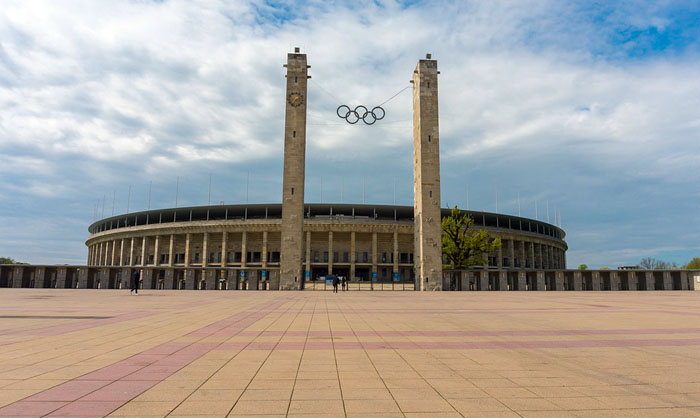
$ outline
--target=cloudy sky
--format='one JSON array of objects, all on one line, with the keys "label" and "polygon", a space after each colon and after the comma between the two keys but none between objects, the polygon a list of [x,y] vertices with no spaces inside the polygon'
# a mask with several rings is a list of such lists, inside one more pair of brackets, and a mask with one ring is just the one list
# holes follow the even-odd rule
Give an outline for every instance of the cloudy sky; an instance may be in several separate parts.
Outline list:
[{"label": "cloudy sky", "polygon": [[307,202],[340,202],[343,183],[345,202],[361,202],[363,176],[367,182],[366,202],[393,204],[395,183],[397,204],[412,205],[412,133],[410,89],[385,104],[386,118],[373,126],[346,125],[334,115],[339,104],[377,106],[408,85],[416,61],[431,52],[440,66],[440,112],[443,205],[466,207],[475,210],[497,211],[516,215],[519,195],[522,215],[541,219],[560,219],[567,234],[569,267],[584,263],[592,267],[633,264],[647,256],[683,263],[700,254],[700,4],[696,1],[613,1],[507,0],[436,2],[355,1],[351,2],[189,1],[5,1],[0,4],[0,255],[34,263],[85,263],[87,226],[102,216],[146,209],[151,188],[150,208],[173,207],[179,182],[178,206],[207,205],[210,174],[212,179],[211,202],[245,203],[248,175],[250,203],[281,202],[285,55],[298,45],[308,56],[312,78],[308,91]]}]

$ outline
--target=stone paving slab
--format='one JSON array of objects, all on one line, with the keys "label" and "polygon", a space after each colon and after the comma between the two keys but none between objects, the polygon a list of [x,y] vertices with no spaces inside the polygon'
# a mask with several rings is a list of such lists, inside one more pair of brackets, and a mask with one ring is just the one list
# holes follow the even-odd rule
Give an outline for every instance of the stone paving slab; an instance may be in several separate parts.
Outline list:
[{"label": "stone paving slab", "polygon": [[700,292],[481,292],[477,293],[359,292],[145,291],[137,297],[122,290],[1,289],[0,316],[0,417],[185,417],[475,417],[700,417]]}]

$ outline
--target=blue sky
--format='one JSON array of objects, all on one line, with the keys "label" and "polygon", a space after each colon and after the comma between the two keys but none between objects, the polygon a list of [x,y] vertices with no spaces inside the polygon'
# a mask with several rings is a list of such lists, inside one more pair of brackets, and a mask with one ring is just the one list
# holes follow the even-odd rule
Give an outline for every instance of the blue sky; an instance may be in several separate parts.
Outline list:
[{"label": "blue sky", "polygon": [[280,202],[284,104],[284,60],[295,45],[307,53],[312,77],[308,93],[307,202],[324,201],[339,201],[343,182],[346,202],[361,202],[363,176],[367,183],[366,202],[392,204],[395,180],[398,204],[412,205],[412,145],[410,89],[386,104],[387,118],[371,127],[344,125],[334,114],[338,104],[377,105],[407,86],[417,60],[429,52],[439,61],[443,205],[465,207],[468,187],[471,210],[496,211],[496,192],[499,212],[517,214],[519,194],[522,216],[535,217],[535,200],[540,220],[559,212],[567,236],[569,265],[610,266],[633,264],[647,256],[683,263],[700,254],[700,3],[689,1],[516,1],[401,2],[125,1],[7,1],[0,3],[0,255],[35,263],[85,263],[87,228],[94,218],[129,211],[145,210],[152,182],[150,208],[173,207],[179,177],[179,206],[206,204],[212,175],[212,202],[244,203],[246,177],[250,175],[249,202]]}]

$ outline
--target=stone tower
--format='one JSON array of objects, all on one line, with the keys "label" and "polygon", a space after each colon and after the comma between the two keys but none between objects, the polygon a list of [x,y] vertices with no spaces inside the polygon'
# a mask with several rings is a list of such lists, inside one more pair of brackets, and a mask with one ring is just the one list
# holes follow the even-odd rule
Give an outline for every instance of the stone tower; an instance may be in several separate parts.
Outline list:
[{"label": "stone tower", "polygon": [[[283,185],[281,239],[280,279],[279,290],[299,290],[303,282],[302,267],[303,232],[304,212],[305,154],[306,132],[307,88],[308,68],[306,54],[299,53],[299,48],[295,48],[294,53],[288,54],[286,81],[286,109],[285,113]],[[273,290],[275,284],[271,283]]]},{"label": "stone tower", "polygon": [[419,60],[413,75],[413,118],[414,180],[414,266],[418,289],[423,290],[442,290],[442,258],[441,235],[439,137],[438,108],[438,78],[437,61],[431,59],[431,55],[427,53],[426,60]]}]

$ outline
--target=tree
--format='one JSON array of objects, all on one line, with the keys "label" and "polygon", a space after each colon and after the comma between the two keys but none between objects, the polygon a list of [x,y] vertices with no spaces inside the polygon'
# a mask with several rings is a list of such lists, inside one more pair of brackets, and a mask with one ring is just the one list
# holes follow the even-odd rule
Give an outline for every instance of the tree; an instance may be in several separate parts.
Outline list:
[{"label": "tree", "polygon": [[0,264],[28,264],[16,261],[14,259],[6,257],[0,257]]},{"label": "tree", "polygon": [[474,220],[462,212],[455,206],[452,210],[450,216],[446,217],[442,219],[442,252],[450,269],[466,269],[472,266],[485,264],[489,253],[501,247],[500,238],[491,239],[486,231],[473,229]]},{"label": "tree", "polygon": [[695,257],[684,267],[685,269],[696,270],[700,270],[700,259],[699,257]]},{"label": "tree", "polygon": [[580,265],[579,265],[578,269],[581,270],[587,270],[588,268],[587,264],[582,264]]},{"label": "tree", "polygon": [[669,263],[649,257],[645,257],[640,261],[639,266],[643,269],[667,269],[671,267]]}]

